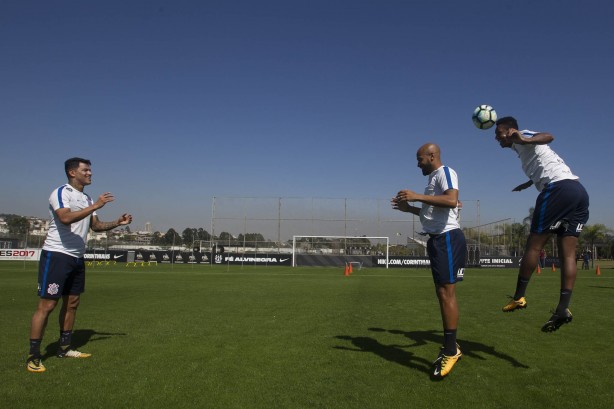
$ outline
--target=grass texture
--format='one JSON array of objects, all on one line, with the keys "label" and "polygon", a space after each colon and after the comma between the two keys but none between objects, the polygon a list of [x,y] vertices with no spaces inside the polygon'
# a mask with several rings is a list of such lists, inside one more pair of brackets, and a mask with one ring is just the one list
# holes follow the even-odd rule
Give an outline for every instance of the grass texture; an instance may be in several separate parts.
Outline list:
[{"label": "grass texture", "polygon": [[528,309],[505,314],[500,311],[516,285],[516,270],[469,269],[457,289],[460,310],[459,341],[464,356],[448,377],[438,382],[428,376],[443,339],[441,320],[430,271],[423,269],[362,269],[345,278],[342,268],[299,268],[238,266],[160,265],[148,267],[90,266],[72,341],[79,350],[94,354],[90,359],[55,359],[58,335],[58,308],[51,315],[42,345],[47,372],[33,375],[25,370],[31,316],[36,306],[36,263],[4,262],[0,264],[0,341],[0,397],[4,408],[60,407],[65,408],[461,408],[611,408],[613,400],[614,270],[602,268],[600,277],[593,271],[579,271],[571,306],[575,321],[552,334],[539,331],[558,301],[559,273],[548,270],[533,276],[527,293]]}]

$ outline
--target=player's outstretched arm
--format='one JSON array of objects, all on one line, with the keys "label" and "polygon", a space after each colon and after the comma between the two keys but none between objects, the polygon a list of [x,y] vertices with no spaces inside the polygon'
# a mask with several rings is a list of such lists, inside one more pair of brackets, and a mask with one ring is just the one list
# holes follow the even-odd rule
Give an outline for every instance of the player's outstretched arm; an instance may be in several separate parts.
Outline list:
[{"label": "player's outstretched arm", "polygon": [[509,136],[512,142],[516,144],[524,145],[528,144],[539,145],[551,143],[554,139],[554,136],[552,134],[545,132],[539,132],[535,134],[531,137],[526,137],[521,134],[519,130],[513,129],[509,129]]},{"label": "player's outstretched arm", "polygon": [[121,217],[114,221],[108,222],[103,222],[99,220],[97,216],[93,215],[90,225],[91,229],[96,232],[108,231],[120,226],[130,224],[132,221],[132,215],[128,214],[123,214]]},{"label": "player's outstretched arm", "polygon": [[105,204],[114,200],[114,197],[111,193],[107,192],[100,195],[98,200],[90,206],[83,209],[76,211],[72,211],[69,207],[57,209],[55,212],[60,221],[64,224],[67,225],[80,221],[91,215],[97,210],[105,206]]},{"label": "player's outstretched arm", "polygon": [[410,190],[403,190],[397,193],[396,199],[399,201],[416,202],[420,202],[434,206],[448,208],[456,208],[458,205],[458,189],[448,189],[443,194],[437,195],[428,195],[420,194]]},{"label": "player's outstretched arm", "polygon": [[391,204],[393,208],[393,209],[411,213],[417,215],[421,214],[420,213],[420,208],[415,206],[410,205],[406,200],[402,200],[397,197],[395,197],[391,199]]}]

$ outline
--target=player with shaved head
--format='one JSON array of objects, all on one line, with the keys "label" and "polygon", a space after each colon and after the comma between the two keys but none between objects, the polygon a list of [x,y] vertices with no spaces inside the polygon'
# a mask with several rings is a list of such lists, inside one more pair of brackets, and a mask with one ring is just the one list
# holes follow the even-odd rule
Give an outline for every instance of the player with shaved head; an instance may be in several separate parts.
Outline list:
[{"label": "player with shaved head", "polygon": [[[423,175],[428,176],[428,183],[423,195],[408,189],[398,192],[391,202],[394,209],[418,215],[425,233],[429,236],[427,243],[427,249],[443,322],[444,336],[444,344],[434,364],[432,376],[439,379],[447,376],[462,355],[460,348],[456,341],[459,313],[455,289],[456,283],[463,280],[466,261],[466,242],[458,221],[458,206],[459,202],[458,177],[454,170],[442,164],[440,147],[433,143],[426,143],[417,150],[417,165],[421,170]],[[422,202],[421,207],[413,206],[410,202]]]}]

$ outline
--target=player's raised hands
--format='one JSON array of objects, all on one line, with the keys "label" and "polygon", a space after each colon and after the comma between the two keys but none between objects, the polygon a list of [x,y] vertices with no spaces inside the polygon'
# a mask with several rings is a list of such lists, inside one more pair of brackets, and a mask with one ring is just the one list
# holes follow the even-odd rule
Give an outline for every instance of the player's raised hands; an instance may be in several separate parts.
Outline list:
[{"label": "player's raised hands", "polygon": [[400,201],[404,201],[411,202],[416,201],[418,197],[417,193],[411,190],[402,190],[397,193],[397,194],[396,198]]},{"label": "player's raised hands", "polygon": [[105,192],[99,196],[98,200],[96,203],[98,209],[101,208],[107,203],[114,201],[114,196],[109,192]]},{"label": "player's raised hands", "polygon": [[391,199],[391,204],[393,209],[398,210],[405,212],[409,212],[410,210],[410,206],[408,202],[403,200],[400,200],[396,197],[395,197]]},{"label": "player's raised hands", "polygon": [[118,220],[118,224],[121,225],[127,225],[131,223],[132,221],[132,215],[128,214],[123,214]]}]

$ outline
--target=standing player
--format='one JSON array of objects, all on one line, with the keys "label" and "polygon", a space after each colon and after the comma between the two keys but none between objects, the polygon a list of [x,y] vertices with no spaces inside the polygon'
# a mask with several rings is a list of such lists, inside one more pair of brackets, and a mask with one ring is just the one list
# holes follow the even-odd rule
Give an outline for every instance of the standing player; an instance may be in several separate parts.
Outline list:
[{"label": "standing player", "polygon": [[529,235],[519,271],[516,289],[513,299],[503,307],[504,313],[527,307],[525,292],[541,251],[552,234],[557,234],[557,244],[561,266],[561,282],[559,303],[550,319],[542,327],[543,332],[557,331],[563,324],[573,321],[569,306],[577,271],[576,260],[576,248],[579,235],[589,216],[589,198],[587,192],[564,162],[547,144],[553,141],[554,137],[549,133],[524,130],[519,132],[517,121],[512,117],[503,117],[496,122],[496,139],[502,148],[510,148],[518,154],[524,171],[530,180],[516,187],[512,191],[520,191],[534,184],[540,193],[537,198]]},{"label": "standing player", "polygon": [[[466,257],[466,242],[458,221],[458,178],[454,170],[442,164],[440,157],[440,148],[435,144],[429,143],[422,146],[417,152],[418,167],[422,170],[423,175],[428,176],[428,183],[423,195],[410,190],[402,190],[391,200],[394,209],[419,215],[424,230],[430,237],[427,243],[427,250],[431,264],[431,268],[442,317],[444,332],[444,344],[434,364],[433,377],[442,378],[449,374],[455,364],[462,356],[460,348],[456,342],[456,336],[459,314],[455,289],[456,282],[463,280]],[[408,202],[422,202],[422,207],[411,206]]]},{"label": "standing player", "polygon": [[65,171],[69,182],[52,191],[49,199],[51,220],[49,231],[43,246],[39,263],[38,288],[39,302],[31,321],[30,348],[26,369],[31,372],[44,372],[46,369],[41,360],[40,346],[50,313],[54,310],[60,298],[63,298],[59,317],[60,333],[60,347],[56,355],[61,358],[87,358],[91,355],[70,348],[73,327],[81,294],[85,287],[85,273],[84,256],[89,228],[96,232],[107,231],[119,226],[131,223],[132,215],[124,214],[114,222],[101,222],[98,218],[96,211],[115,199],[111,193],[103,193],[95,203],[84,191],[84,187],[91,184],[91,161],[80,158],[72,158],[65,161]]}]

